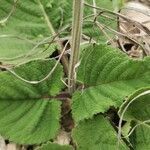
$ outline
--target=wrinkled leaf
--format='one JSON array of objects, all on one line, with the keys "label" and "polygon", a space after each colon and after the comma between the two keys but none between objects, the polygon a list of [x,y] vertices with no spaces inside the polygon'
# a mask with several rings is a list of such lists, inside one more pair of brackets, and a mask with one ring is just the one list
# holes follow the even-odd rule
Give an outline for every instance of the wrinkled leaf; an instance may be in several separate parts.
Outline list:
[{"label": "wrinkled leaf", "polygon": [[[60,127],[59,123],[60,115],[60,107],[61,103],[53,98],[59,92],[63,86],[60,80],[63,76],[62,67],[59,65],[50,77],[42,83],[35,85],[30,84],[20,80],[10,73],[8,72],[1,72],[0,75],[0,133],[3,137],[8,139],[17,143],[26,144],[30,144],[41,143],[49,140],[55,137]],[[56,61],[33,61],[18,67],[14,71],[19,75],[27,80],[39,80],[43,78],[47,75],[54,65]]]},{"label": "wrinkled leaf", "polygon": [[[74,129],[73,130],[73,137],[75,144],[76,142],[77,148],[79,150],[106,150],[104,149],[111,150],[116,150],[117,148],[117,135],[115,131],[111,125],[110,124],[108,120],[102,116],[97,116],[92,119],[86,120],[82,122],[80,122],[78,126]],[[125,143],[121,142],[120,147],[119,145],[119,150],[128,150],[127,145],[126,147]]]},{"label": "wrinkled leaf", "polygon": [[119,114],[123,117],[122,119],[127,121],[132,123],[131,124],[132,128],[129,133],[129,138],[134,149],[135,150],[139,150],[143,149],[146,150],[150,149],[150,111],[150,89],[148,89],[144,91],[142,89],[140,92],[136,93],[133,94],[124,104],[120,109]]},{"label": "wrinkled leaf", "polygon": [[73,98],[72,109],[73,117],[77,122],[86,118],[90,118],[95,114],[102,112],[106,112],[111,106],[119,107],[126,98],[136,91],[142,88],[149,87],[150,85],[150,69],[148,68],[148,64],[149,60],[134,60],[128,57],[124,54],[119,51],[107,46],[103,45],[95,45],[88,47],[84,50],[78,72],[78,80],[84,84],[85,90],[78,91],[74,94]]},{"label": "wrinkled leaf", "polygon": [[[56,49],[53,43],[50,48],[45,44],[40,44],[44,42],[49,42],[54,38],[50,38],[51,36],[55,34],[53,30],[59,31],[58,30],[63,18],[63,23],[69,19],[68,14],[68,7],[70,10],[70,6],[67,5],[71,5],[66,0],[60,1],[35,0],[27,0],[25,1],[21,0],[17,1],[16,5],[14,5],[14,0],[7,0],[5,1],[0,1],[0,37],[0,61],[4,63],[15,64],[29,61],[34,59],[41,58],[45,58],[51,55],[54,50]],[[7,19],[8,14],[10,14],[11,10],[12,12],[9,18]],[[47,16],[49,21],[45,21]],[[49,24],[53,24],[51,28]],[[48,39],[44,41],[43,41],[46,37]],[[66,14],[67,12],[67,16],[66,18]]]}]

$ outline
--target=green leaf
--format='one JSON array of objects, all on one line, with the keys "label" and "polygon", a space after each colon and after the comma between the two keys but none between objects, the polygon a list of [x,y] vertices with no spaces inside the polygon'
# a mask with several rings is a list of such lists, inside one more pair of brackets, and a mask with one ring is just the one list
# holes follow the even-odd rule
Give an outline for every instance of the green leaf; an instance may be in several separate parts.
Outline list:
[{"label": "green leaf", "polygon": [[[98,6],[102,8],[107,8],[105,9],[113,10],[113,5],[112,7],[113,2],[110,0],[101,1],[95,0],[96,6]],[[89,4],[93,5],[93,0],[85,0],[85,2],[89,3]],[[91,8],[91,13],[93,11]],[[108,4],[109,2],[109,6]],[[86,10],[85,9],[85,11],[86,11]]]},{"label": "green leaf", "polygon": [[[24,63],[33,60],[41,58],[45,58],[51,55],[56,49],[53,43],[50,48],[45,44],[40,44],[47,40],[44,42],[48,43],[52,40],[51,36],[56,32],[56,33],[64,27],[69,26],[71,27],[72,9],[72,1],[64,0],[24,0],[26,1],[21,0],[17,1],[16,5],[14,5],[14,0],[1,0],[0,3],[0,58],[0,62],[7,64],[16,64],[24,62]],[[84,34],[88,36],[92,37],[96,40],[106,42],[106,38],[100,30],[96,27],[93,28],[93,22],[91,23],[85,21],[84,28]],[[96,5],[107,8],[112,9],[112,5],[108,5],[109,0],[107,0],[100,2],[96,1]],[[112,25],[116,27],[116,23],[114,24],[111,20],[105,19],[107,18],[100,16],[100,22],[106,25]],[[93,14],[93,9],[86,7],[84,15],[85,17],[89,15]],[[70,30],[66,30],[59,36],[64,38],[64,35],[70,35]],[[88,0],[89,3],[92,4],[94,0]],[[47,22],[46,20],[47,17]]]},{"label": "green leaf", "polygon": [[2,62],[4,64],[11,64],[16,65],[28,62],[32,60],[35,60],[45,58],[50,56],[56,48],[56,46],[55,44],[49,45],[51,46],[44,44],[45,45],[41,44],[41,45],[37,47],[36,45],[38,45],[38,42],[29,42],[25,40],[18,39],[16,38],[7,37],[5,38],[0,38],[0,62]]},{"label": "green leaf", "polygon": [[132,123],[131,124],[132,128],[129,134],[130,141],[134,149],[135,150],[139,150],[143,149],[146,150],[150,149],[150,108],[150,88],[146,90],[141,90],[140,92],[136,93],[133,94],[124,104],[120,109],[119,113],[123,120],[125,120]]},{"label": "green leaf", "polygon": [[[56,1],[50,0],[52,1],[42,0],[24,0],[26,1],[21,0],[17,1],[16,5],[14,5],[14,0],[6,0],[4,1],[0,1],[0,57],[0,61],[4,63],[11,64],[16,64],[20,63],[25,62],[39,58],[45,58],[51,55],[55,48],[53,43],[50,48],[44,44],[40,43],[52,41],[51,35],[55,34],[54,30],[58,31],[60,25],[62,26],[67,23],[70,18],[68,15],[68,8],[71,10],[70,3],[66,0],[60,1]],[[11,11],[12,12],[10,16],[7,18]],[[46,21],[46,17],[48,17],[48,21]],[[49,24],[52,24],[51,28]],[[68,3],[69,3],[69,7],[68,7]],[[42,7],[44,10],[43,12]]]},{"label": "green leaf", "polygon": [[133,120],[140,123],[141,122],[145,121],[150,119],[150,108],[149,110],[150,102],[150,88],[148,88],[144,90],[140,90],[140,91],[135,93],[131,96],[130,97],[122,106],[119,111],[119,115],[121,116],[124,110],[126,110],[123,116],[123,119],[128,121],[132,121]]},{"label": "green leaf", "polygon": [[[91,119],[80,122],[78,126],[74,129],[73,130],[73,139],[77,146],[77,150],[116,150],[117,148],[117,135],[115,131],[107,119],[102,116],[99,115]],[[124,142],[120,142],[119,150],[126,150],[128,149]]]},{"label": "green leaf", "polygon": [[[55,138],[56,135],[60,127],[59,122],[61,114],[60,115],[61,111],[60,107],[61,103],[54,97],[62,89],[63,85],[60,79],[63,77],[62,67],[59,65],[50,77],[46,80],[39,84],[33,85],[25,82],[17,78],[9,72],[0,72],[0,133],[3,137],[8,139],[17,143],[26,144],[30,144],[41,143],[49,140]],[[55,64],[55,61],[33,61],[13,69],[18,75],[28,80],[40,80],[46,76]]]},{"label": "green leaf", "polygon": [[72,110],[73,116],[76,122],[77,122],[86,118],[91,118],[95,114],[101,112],[105,112],[112,106],[119,107],[122,103],[125,98],[141,88],[150,87],[150,70],[148,67],[147,61],[143,60],[134,60],[128,57],[124,54],[119,51],[107,46],[103,45],[93,45],[85,49],[82,55],[81,62],[78,72],[78,80],[84,84],[85,90],[77,91],[73,96]]},{"label": "green leaf", "polygon": [[[9,18],[1,28],[1,33],[10,33],[19,35],[23,35],[25,37],[30,38],[34,38],[40,36],[46,36],[46,37],[51,35],[53,31],[54,30],[58,30],[62,20],[63,18],[63,24],[66,25],[67,19],[71,20],[70,15],[72,14],[68,13],[68,9],[70,9],[70,2],[69,2],[65,0],[60,1],[58,0],[52,1],[54,0],[27,0],[25,1],[18,1],[12,14]],[[14,0],[7,0],[5,1],[0,1],[0,19],[2,20],[7,17],[10,12],[12,9],[14,4]],[[49,26],[45,19],[45,15],[48,17],[49,21],[52,25],[53,29],[49,27]],[[41,7],[42,6],[44,10],[44,13]]]},{"label": "green leaf", "polygon": [[61,145],[54,143],[50,143],[50,142],[46,144],[44,144],[40,147],[36,149],[38,150],[73,150],[72,146],[66,145]]},{"label": "green leaf", "polygon": [[143,125],[138,126],[131,135],[130,137],[131,143],[134,149],[135,150],[149,150],[150,148],[150,126],[146,125],[143,124]]},{"label": "green leaf", "polygon": [[[112,16],[106,17],[104,16],[108,16],[104,13],[103,13],[100,15],[98,15],[100,13],[100,10],[95,9],[90,7],[85,6],[85,10],[84,17],[87,19],[84,19],[83,26],[83,33],[88,36],[95,40],[96,41],[100,43],[105,43],[110,40],[110,39],[114,37],[114,33],[110,32],[106,27],[111,27],[109,28],[117,29],[117,20],[116,16]],[[110,0],[105,0],[101,1],[95,0],[95,4],[94,5],[94,0],[85,0],[85,3],[87,3],[93,6],[99,7],[103,9],[103,8],[108,9],[113,11],[113,2]],[[96,25],[94,21],[95,20],[95,16],[91,16],[96,12],[98,14],[95,14],[99,16],[97,16],[97,18],[96,20],[102,25],[101,28]],[[109,18],[110,17],[114,18],[114,20]],[[107,37],[106,35],[107,33]],[[90,16],[92,17],[89,17]]]}]

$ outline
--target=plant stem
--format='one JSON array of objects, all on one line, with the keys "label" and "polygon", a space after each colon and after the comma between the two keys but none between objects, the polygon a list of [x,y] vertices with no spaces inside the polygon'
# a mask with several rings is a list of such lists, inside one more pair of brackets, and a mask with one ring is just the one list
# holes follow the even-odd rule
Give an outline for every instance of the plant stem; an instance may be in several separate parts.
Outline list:
[{"label": "plant stem", "polygon": [[72,31],[72,36],[71,49],[71,53],[69,69],[68,82],[69,90],[69,92],[71,95],[74,91],[76,87],[75,85],[76,83],[76,76],[77,66],[79,62],[79,53],[81,38],[82,30],[83,14],[83,10],[84,0],[74,0],[73,3],[73,14]]}]

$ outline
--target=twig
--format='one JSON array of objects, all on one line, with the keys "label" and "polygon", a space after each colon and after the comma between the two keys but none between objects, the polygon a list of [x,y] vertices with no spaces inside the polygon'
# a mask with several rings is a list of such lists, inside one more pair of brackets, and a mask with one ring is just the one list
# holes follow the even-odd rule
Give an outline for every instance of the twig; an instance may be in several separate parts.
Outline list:
[{"label": "twig", "polygon": [[104,26],[102,26],[102,25],[97,23],[96,21],[95,24],[99,27],[102,32],[106,37],[112,44],[114,47],[116,45],[112,39],[107,33],[106,31],[105,33]]},{"label": "twig", "polygon": [[[146,125],[146,123],[150,123],[150,120],[146,120],[134,126],[130,132],[129,131],[128,135],[123,137],[124,138],[128,138],[134,131],[138,126],[142,125]],[[148,126],[149,127],[150,129],[150,126]]]},{"label": "twig", "polygon": [[30,84],[38,84],[48,79],[52,74],[55,70],[59,63],[63,55],[64,54],[69,42],[69,40],[64,47],[62,52],[59,58],[54,66],[50,71],[43,79],[36,81],[30,81],[25,79],[20,76],[15,72],[13,70],[6,67],[1,67],[4,69],[5,69],[14,75],[14,76],[23,81]]},{"label": "twig", "polygon": [[22,37],[21,37],[17,35],[9,34],[0,34],[0,38],[14,38],[26,41],[32,44],[36,44],[36,43],[29,39]]},{"label": "twig", "polygon": [[[130,35],[125,34],[115,30],[103,24],[100,25],[103,26],[104,30],[106,28],[108,30],[116,34],[127,38],[133,42],[138,45],[144,50],[144,48],[142,44],[141,44],[131,37],[130,36]],[[98,21],[97,24],[100,24]],[[91,22],[93,22],[92,19]],[[88,19],[88,21],[89,21],[89,20]]]},{"label": "twig", "polygon": [[[118,113],[120,114],[120,118],[118,128],[118,137],[117,135],[118,139],[118,148],[119,146],[119,145],[121,137],[121,132],[122,134],[121,127],[124,115],[127,110],[131,104],[132,103],[138,98],[145,95],[150,94],[150,90],[149,90],[147,91],[146,91],[140,94],[135,97],[127,104],[123,110],[120,109]],[[122,108],[126,102],[122,104],[120,108]]]},{"label": "twig", "polygon": [[[98,18],[100,16],[104,17],[111,20],[116,22],[117,21],[116,18],[114,18],[110,16],[103,14],[103,12],[101,12],[97,14],[95,18]],[[85,20],[89,18],[91,18],[95,16],[94,14],[91,14],[86,16],[82,19]],[[127,21],[120,21],[121,23],[125,23]],[[96,20],[97,20],[98,19],[96,19]]]},{"label": "twig", "polygon": [[[27,53],[23,55],[18,56],[11,58],[0,58],[0,61],[8,61],[15,60],[21,58],[26,58],[34,54],[31,53],[33,53],[35,49],[44,44],[46,43],[44,42],[51,44],[54,42],[55,38],[56,37],[48,37],[38,43],[36,44],[34,43],[35,46]],[[54,38],[52,40],[47,42],[47,40],[52,39],[50,38]],[[26,39],[21,39],[24,40]]]},{"label": "twig", "polygon": [[[97,10],[94,8],[93,7],[94,19],[97,15]],[[93,6],[96,7],[96,2],[97,1],[93,0]]]},{"label": "twig", "polygon": [[[3,34],[5,35],[0,35],[0,38],[8,38],[6,37],[10,38],[8,37],[13,38],[15,38],[27,41],[28,42],[29,42],[35,46],[30,50],[26,54],[17,56],[12,58],[0,58],[0,61],[10,61],[22,58],[26,58],[32,55],[34,55],[34,50],[40,46],[46,44],[48,44],[48,47],[42,51],[46,51],[53,42],[59,42],[57,41],[56,40],[56,39],[64,30],[68,28],[68,26],[66,26],[60,30],[57,34],[49,37],[44,38],[43,40],[38,42],[39,43],[36,43],[28,39],[15,35],[7,35]],[[22,62],[21,64],[23,64]]]},{"label": "twig", "polygon": [[150,30],[148,29],[149,28],[144,25],[134,20],[129,18],[130,17],[127,17],[122,14],[115,12],[114,12],[110,10],[98,7],[95,7],[87,3],[84,3],[85,6],[97,9],[103,12],[104,14],[104,12],[107,13],[117,16],[124,19],[125,20],[126,20],[133,23],[138,27],[149,35],[150,35]]}]

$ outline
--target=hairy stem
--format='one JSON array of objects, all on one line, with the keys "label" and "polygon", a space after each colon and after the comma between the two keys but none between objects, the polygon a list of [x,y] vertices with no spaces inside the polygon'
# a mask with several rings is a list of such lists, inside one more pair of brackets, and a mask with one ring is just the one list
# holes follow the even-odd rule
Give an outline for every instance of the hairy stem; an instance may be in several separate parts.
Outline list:
[{"label": "hairy stem", "polygon": [[76,80],[76,76],[77,66],[79,63],[79,53],[81,38],[82,30],[83,14],[83,8],[84,0],[74,0],[73,5],[73,14],[72,31],[72,35],[71,50],[71,54],[69,70],[68,80],[69,92],[72,93],[73,93],[76,87],[75,88]]}]

